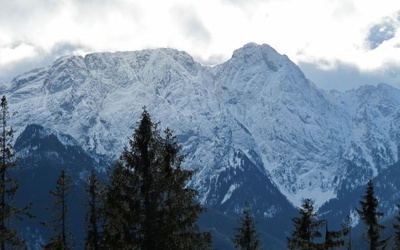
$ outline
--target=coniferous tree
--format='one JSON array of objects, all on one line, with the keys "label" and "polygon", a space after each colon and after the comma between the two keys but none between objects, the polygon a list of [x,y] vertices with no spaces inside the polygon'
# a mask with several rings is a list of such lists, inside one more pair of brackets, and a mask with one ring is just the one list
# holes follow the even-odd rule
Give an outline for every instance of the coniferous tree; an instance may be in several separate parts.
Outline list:
[{"label": "coniferous tree", "polygon": [[196,223],[199,215],[203,210],[196,198],[197,191],[187,186],[187,182],[193,177],[196,171],[180,168],[185,158],[179,154],[181,149],[177,142],[176,138],[168,128],[164,132],[164,138],[161,139],[160,162],[160,177],[155,188],[163,191],[159,193],[160,201],[158,211],[158,218],[163,226],[161,233],[164,237],[159,242],[158,249],[206,249],[210,247],[211,243],[211,235],[208,233],[202,233]]},{"label": "coniferous tree", "polygon": [[397,223],[393,224],[394,230],[395,230],[394,235],[394,240],[393,249],[400,250],[400,204],[397,204],[398,209],[398,213],[395,217]]},{"label": "coniferous tree", "polygon": [[293,224],[295,228],[291,233],[291,237],[287,237],[288,243],[288,249],[302,249],[306,250],[317,249],[321,249],[324,243],[318,243],[314,241],[317,238],[323,237],[319,229],[323,226],[324,222],[317,219],[317,215],[314,210],[313,201],[310,199],[304,199],[301,208],[299,209],[300,217],[298,218],[292,218]]},{"label": "coniferous tree", "polygon": [[130,148],[124,150],[119,160],[111,170],[109,176],[110,180],[105,197],[104,211],[106,220],[105,229],[105,238],[109,248],[116,249],[204,249],[210,246],[211,239],[209,234],[200,232],[196,221],[202,209],[196,198],[197,192],[186,185],[195,173],[190,170],[182,169],[181,165],[184,158],[179,154],[180,150],[175,138],[169,130],[165,130],[165,138],[162,137],[157,125],[152,122],[149,113],[144,110],[133,137],[129,142]]},{"label": "coniferous tree", "polygon": [[68,229],[68,212],[69,194],[72,183],[70,176],[63,170],[57,180],[56,189],[49,192],[54,198],[52,206],[50,210],[53,212],[52,216],[52,220],[45,224],[53,231],[54,235],[50,239],[48,243],[44,247],[44,249],[63,250],[72,249],[71,237],[71,233]]},{"label": "coniferous tree", "polygon": [[388,239],[381,239],[380,233],[385,227],[379,224],[378,219],[383,216],[383,213],[377,211],[378,201],[374,193],[374,189],[372,180],[370,180],[367,185],[366,192],[361,201],[360,200],[361,209],[356,208],[359,217],[363,222],[367,229],[365,235],[367,239],[370,250],[385,249],[387,244]]},{"label": "coniferous tree", "polygon": [[87,234],[84,245],[85,249],[90,250],[97,250],[101,248],[101,231],[100,229],[103,222],[102,200],[103,190],[103,185],[97,177],[93,170],[86,182],[85,188],[88,198],[88,211],[86,217],[86,228]]},{"label": "coniferous tree", "polygon": [[256,230],[255,225],[254,218],[247,203],[244,210],[243,209],[242,215],[239,221],[241,227],[235,228],[236,233],[233,239],[236,249],[247,250],[258,250],[262,249],[260,239],[259,241],[260,234]]},{"label": "coniferous tree", "polygon": [[139,201],[135,199],[138,191],[138,187],[136,177],[131,171],[131,170],[122,166],[121,162],[117,162],[109,172],[109,184],[106,188],[104,204],[104,208],[105,224],[103,229],[104,231],[104,247],[110,249],[119,249],[123,250],[128,249],[135,249],[138,244],[139,234],[139,223],[140,219],[139,208]]},{"label": "coniferous tree", "polygon": [[15,219],[20,220],[22,215],[26,215],[29,217],[33,217],[28,211],[32,204],[29,205],[21,209],[13,205],[14,196],[19,188],[18,181],[9,175],[10,170],[16,167],[16,162],[11,143],[12,142],[13,132],[12,128],[8,127],[9,114],[7,101],[4,95],[1,100],[1,119],[0,156],[0,231],[0,249],[3,250],[13,248],[22,248],[25,244],[23,240],[18,237],[16,230],[12,228],[11,224]]},{"label": "coniferous tree", "polygon": [[336,249],[341,247],[344,246],[344,242],[343,238],[344,234],[344,231],[342,230],[337,231],[329,230],[328,225],[328,221],[325,220],[325,236],[324,249]]}]

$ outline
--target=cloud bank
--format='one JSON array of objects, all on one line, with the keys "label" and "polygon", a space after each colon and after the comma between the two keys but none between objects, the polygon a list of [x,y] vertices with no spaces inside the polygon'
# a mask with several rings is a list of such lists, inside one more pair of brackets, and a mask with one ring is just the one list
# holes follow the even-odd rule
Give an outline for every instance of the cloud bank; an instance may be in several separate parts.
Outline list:
[{"label": "cloud bank", "polygon": [[[349,89],[364,82],[378,83],[382,81],[400,87],[398,73],[400,69],[400,3],[396,0],[387,0],[384,4],[379,2],[355,0],[249,0],[210,0],[198,1],[170,0],[165,1],[151,0],[146,1],[128,0],[22,0],[9,1],[0,0],[0,80],[9,81],[17,75],[30,69],[47,65],[60,56],[68,54],[83,54],[99,51],[120,51],[162,47],[170,47],[186,51],[199,61],[208,65],[217,64],[229,59],[233,51],[249,42],[266,43],[288,56],[302,67],[309,78],[322,88]],[[343,77],[343,72],[347,72],[347,78],[333,82],[332,79]],[[348,81],[344,86],[336,82]],[[365,81],[365,76],[375,81]]]}]

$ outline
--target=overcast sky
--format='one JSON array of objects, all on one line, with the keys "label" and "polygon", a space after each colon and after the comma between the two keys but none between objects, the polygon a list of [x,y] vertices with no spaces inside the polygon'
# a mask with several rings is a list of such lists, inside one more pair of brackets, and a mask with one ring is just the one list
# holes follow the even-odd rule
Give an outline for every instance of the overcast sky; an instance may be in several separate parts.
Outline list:
[{"label": "overcast sky", "polygon": [[265,43],[275,48],[279,53],[288,55],[290,59],[300,66],[308,78],[321,88],[344,90],[355,88],[363,84],[375,84],[383,82],[400,87],[400,0],[214,0],[81,0],[0,0],[0,81],[9,81],[19,74],[34,68],[48,65],[59,56],[69,54],[81,54],[100,51],[114,51],[137,50],[146,48],[169,47],[186,51],[203,64],[212,65],[224,62],[230,58],[234,50],[250,42]]}]

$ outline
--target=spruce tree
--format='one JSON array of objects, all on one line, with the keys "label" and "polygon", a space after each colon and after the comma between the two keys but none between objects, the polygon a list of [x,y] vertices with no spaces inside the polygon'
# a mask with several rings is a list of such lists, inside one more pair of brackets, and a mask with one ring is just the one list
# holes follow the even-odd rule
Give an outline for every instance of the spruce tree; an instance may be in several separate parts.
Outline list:
[{"label": "spruce tree", "polygon": [[394,230],[395,230],[394,235],[394,239],[393,237],[394,242],[393,245],[393,249],[400,250],[400,204],[397,204],[398,209],[398,213],[395,217],[397,223],[393,224]]},{"label": "spruce tree", "polygon": [[124,150],[120,158],[111,170],[109,174],[110,181],[106,191],[104,209],[106,221],[105,228],[105,238],[109,248],[116,249],[204,249],[210,246],[210,235],[199,231],[196,221],[202,209],[200,205],[196,200],[197,191],[187,186],[187,182],[191,179],[194,173],[192,170],[182,169],[183,156],[179,154],[180,148],[170,130],[166,129],[164,138],[157,125],[152,122],[149,114],[145,109],[129,143],[130,147]]},{"label": "spruce tree", "polygon": [[356,208],[359,217],[362,221],[366,227],[367,231],[365,235],[367,239],[370,250],[384,249],[386,247],[388,239],[381,239],[381,231],[385,228],[383,225],[379,224],[378,219],[383,216],[383,213],[377,211],[378,201],[374,193],[374,188],[372,180],[370,180],[367,185],[366,192],[361,201],[360,202],[361,208]]},{"label": "spruce tree", "polygon": [[344,246],[344,242],[345,243],[343,239],[344,233],[344,231],[342,230],[337,231],[329,230],[328,225],[328,221],[325,220],[325,234],[324,249],[336,249],[341,247]]},{"label": "spruce tree", "polygon": [[317,219],[317,214],[314,210],[313,201],[310,199],[304,199],[301,208],[299,209],[300,217],[296,218],[292,218],[293,225],[295,229],[290,232],[291,236],[287,238],[287,245],[289,249],[302,249],[306,250],[317,249],[321,249],[323,244],[315,242],[315,239],[323,236],[319,230],[325,222]]},{"label": "spruce tree", "polygon": [[16,167],[16,161],[12,147],[13,129],[8,126],[9,114],[7,101],[5,95],[1,99],[1,119],[0,156],[1,157],[0,162],[0,250],[11,249],[16,249],[24,247],[24,240],[18,237],[16,229],[12,228],[11,224],[16,220],[20,220],[22,215],[26,215],[29,217],[33,217],[28,211],[32,204],[29,205],[21,209],[15,206],[13,201],[16,193],[19,187],[18,181],[9,175],[9,172]]},{"label": "spruce tree", "polygon": [[160,239],[158,249],[206,249],[210,247],[211,243],[211,235],[208,233],[202,233],[196,223],[199,215],[203,210],[196,198],[198,194],[196,190],[187,186],[187,182],[193,177],[196,171],[180,168],[185,158],[179,154],[181,149],[177,142],[176,138],[170,129],[164,130],[164,136],[161,140],[160,159],[160,177],[158,180],[158,187],[156,184],[156,189],[163,190],[159,194],[160,199],[159,214],[158,218],[163,226],[161,233],[165,238]]},{"label": "spruce tree", "polygon": [[138,199],[136,199],[139,186],[136,179],[136,175],[132,173],[130,169],[124,167],[121,162],[117,162],[109,171],[109,184],[107,185],[104,197],[104,210],[105,222],[103,230],[104,232],[104,242],[103,242],[105,249],[122,249],[120,250],[136,249],[138,244],[139,234],[139,227],[140,217],[139,208],[140,204]]},{"label": "spruce tree", "polygon": [[86,230],[87,234],[84,245],[85,249],[90,250],[97,250],[101,248],[101,226],[103,222],[102,200],[103,190],[103,185],[96,175],[93,170],[91,174],[86,181],[85,190],[88,197],[87,206],[88,204],[88,209],[86,217]]},{"label": "spruce tree", "polygon": [[253,216],[247,203],[242,213],[242,215],[239,221],[241,227],[235,228],[236,233],[233,239],[236,249],[247,250],[258,250],[262,249],[260,240],[259,239],[260,235],[257,231],[255,227],[254,217]]},{"label": "spruce tree", "polygon": [[54,197],[52,206],[50,211],[53,212],[52,216],[52,220],[45,224],[53,231],[54,235],[50,239],[48,243],[44,247],[44,249],[61,250],[73,249],[71,241],[71,233],[68,229],[68,212],[69,194],[72,183],[70,176],[63,170],[61,170],[61,173],[57,180],[56,189],[49,192]]}]

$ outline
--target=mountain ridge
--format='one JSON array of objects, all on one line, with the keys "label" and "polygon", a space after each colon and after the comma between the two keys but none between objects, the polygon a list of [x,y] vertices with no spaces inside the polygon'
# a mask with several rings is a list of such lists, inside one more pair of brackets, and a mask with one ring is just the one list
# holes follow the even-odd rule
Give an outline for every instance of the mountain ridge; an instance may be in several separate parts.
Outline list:
[{"label": "mountain ridge", "polygon": [[[35,123],[70,135],[90,154],[106,162],[111,162],[117,158],[131,133],[142,107],[146,106],[149,111],[162,126],[172,128],[180,141],[184,153],[188,153],[186,167],[193,167],[199,170],[192,183],[200,192],[200,200],[214,205],[210,192],[220,197],[215,201],[229,200],[229,193],[239,192],[234,187],[218,193],[218,184],[208,180],[217,180],[220,174],[237,168],[242,159],[234,158],[238,155],[246,158],[258,169],[265,173],[264,181],[272,181],[294,206],[299,206],[302,198],[309,197],[315,199],[317,207],[336,197],[337,191],[343,185],[350,189],[361,186],[369,179],[377,175],[388,166],[398,161],[399,132],[395,130],[400,123],[396,104],[400,103],[400,92],[394,88],[389,90],[385,84],[374,87],[361,87],[352,91],[331,93],[317,88],[287,56],[281,55],[270,46],[251,43],[235,51],[230,60],[213,67],[203,66],[186,53],[172,49],[158,49],[128,52],[108,52],[89,54],[85,56],[68,56],[57,59],[52,65],[25,73],[13,79],[11,83],[0,90],[8,96],[11,109],[20,112],[12,121],[20,132],[26,124]],[[358,172],[365,171],[355,179],[348,180],[347,173]],[[350,169],[349,161],[353,162],[358,169]],[[392,128],[387,133],[383,126]],[[381,120],[374,122],[376,115]]]}]

